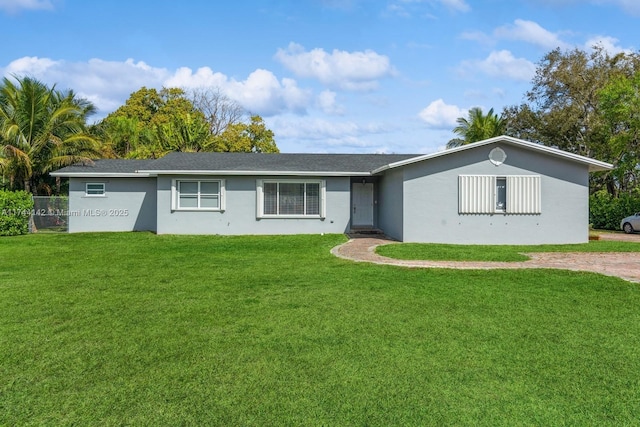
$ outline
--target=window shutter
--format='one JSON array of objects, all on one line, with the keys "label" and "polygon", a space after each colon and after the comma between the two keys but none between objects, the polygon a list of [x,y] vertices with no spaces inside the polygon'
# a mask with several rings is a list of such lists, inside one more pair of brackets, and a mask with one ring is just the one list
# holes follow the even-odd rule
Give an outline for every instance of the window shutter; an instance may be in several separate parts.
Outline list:
[{"label": "window shutter", "polygon": [[541,181],[540,176],[534,175],[527,175],[525,176],[507,176],[507,213],[518,214],[537,214],[541,213]]},{"label": "window shutter", "polygon": [[465,214],[478,213],[493,213],[495,210],[495,193],[496,177],[485,175],[459,175],[459,213]]}]

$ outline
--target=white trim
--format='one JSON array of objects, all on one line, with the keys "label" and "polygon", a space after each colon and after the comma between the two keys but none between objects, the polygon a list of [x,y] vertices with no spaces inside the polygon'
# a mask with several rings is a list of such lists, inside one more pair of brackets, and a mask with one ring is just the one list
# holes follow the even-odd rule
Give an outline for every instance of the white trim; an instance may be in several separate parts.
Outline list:
[{"label": "white trim", "polygon": [[270,171],[252,170],[248,171],[226,170],[151,170],[149,171],[145,171],[146,174],[153,175],[207,175],[230,176],[306,176],[304,177],[313,176],[370,176],[371,172],[354,172],[342,171],[338,172],[312,171]]},{"label": "white trim", "polygon": [[[185,179],[175,178],[171,180],[171,211],[191,211],[200,212],[204,211],[213,212],[223,212],[226,208],[226,202],[225,179]],[[218,207],[214,208],[190,207],[179,207],[179,198],[178,183],[183,182],[198,183],[198,195],[197,193],[198,205],[200,202],[201,197],[200,184],[203,182],[214,182],[218,183]]]},{"label": "white trim", "polygon": [[52,172],[48,175],[54,176],[80,178],[107,178],[114,177],[112,178],[121,177],[150,177],[151,175],[147,173],[138,172],[128,173],[119,173],[103,172],[99,173],[85,172],[74,172],[64,173]]},{"label": "white trim", "polygon": [[[106,197],[106,183],[102,182],[86,182],[85,185],[85,193],[84,197]],[[101,185],[102,187],[102,192],[97,194],[90,194],[89,192],[89,188],[87,188],[91,185]]]},{"label": "white trim", "polygon": [[584,164],[589,166],[589,172],[602,171],[613,169],[613,165],[608,163],[564,151],[554,148],[507,136],[500,136],[485,140],[446,150],[439,152],[415,157],[383,166],[372,171],[373,175],[387,170],[443,156],[495,143],[504,143],[542,152],[553,156],[562,158]]},{"label": "white trim", "polygon": [[[256,182],[256,219],[322,219],[326,218],[326,180],[322,179],[258,179]],[[265,183],[275,183],[277,184],[286,183],[305,184],[305,189],[307,184],[319,184],[319,215],[309,215],[305,214],[301,215],[282,215],[264,214],[264,194],[263,189]]]}]

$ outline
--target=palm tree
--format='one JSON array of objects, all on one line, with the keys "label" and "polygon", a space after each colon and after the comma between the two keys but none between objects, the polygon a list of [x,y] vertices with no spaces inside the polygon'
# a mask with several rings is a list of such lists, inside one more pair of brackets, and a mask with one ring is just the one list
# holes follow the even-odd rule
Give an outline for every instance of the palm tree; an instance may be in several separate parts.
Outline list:
[{"label": "palm tree", "polygon": [[493,108],[489,110],[486,115],[483,114],[482,109],[478,107],[474,107],[468,111],[468,118],[459,117],[456,121],[459,124],[452,131],[460,137],[450,140],[447,144],[447,148],[452,148],[494,137],[499,136],[504,134],[506,129],[506,122],[494,112]]},{"label": "palm tree", "polygon": [[86,132],[86,118],[95,112],[95,107],[89,101],[77,98],[73,91],[58,91],[31,77],[15,78],[15,82],[5,77],[0,86],[0,172],[9,179],[11,188],[21,188],[28,192],[36,192],[36,186],[48,172],[78,162],[90,162],[99,155],[99,143]]}]

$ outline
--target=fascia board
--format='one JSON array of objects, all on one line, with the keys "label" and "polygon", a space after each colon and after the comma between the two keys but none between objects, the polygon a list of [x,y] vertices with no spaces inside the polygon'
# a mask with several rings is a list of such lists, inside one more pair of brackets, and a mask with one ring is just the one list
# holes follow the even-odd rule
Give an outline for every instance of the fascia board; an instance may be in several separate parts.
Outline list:
[{"label": "fascia board", "polygon": [[67,177],[85,177],[106,178],[129,177],[139,178],[140,177],[150,177],[151,175],[145,172],[127,173],[121,173],[101,172],[97,173],[85,172],[66,172],[68,173],[51,172],[50,175],[52,176]]},{"label": "fascia board", "polygon": [[258,171],[254,170],[248,171],[220,170],[145,170],[145,173],[153,175],[209,175],[232,176],[371,176],[370,172],[340,172],[333,171],[329,172],[325,171]]},{"label": "fascia board", "polygon": [[613,169],[613,165],[608,163],[572,153],[567,152],[559,149],[538,144],[516,138],[505,136],[500,136],[458,147],[430,154],[415,157],[386,165],[372,171],[372,174],[376,174],[386,170],[399,167],[439,157],[453,154],[459,152],[495,143],[504,143],[519,146],[546,153],[553,156],[570,160],[580,163],[588,165],[590,172],[610,170]]}]

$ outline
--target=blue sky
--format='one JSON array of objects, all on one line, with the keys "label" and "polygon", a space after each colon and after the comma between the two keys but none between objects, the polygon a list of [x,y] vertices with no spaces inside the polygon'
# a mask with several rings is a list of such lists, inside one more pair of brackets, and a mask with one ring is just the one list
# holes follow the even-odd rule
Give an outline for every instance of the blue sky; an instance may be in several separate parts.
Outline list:
[{"label": "blue sky", "polygon": [[540,59],[553,48],[589,50],[597,42],[610,52],[638,51],[640,0],[239,0],[233,1],[177,0],[0,0],[0,33],[5,42],[0,53],[0,73],[5,76],[30,75],[59,88],[72,90],[95,103],[100,113],[91,119],[98,120],[121,105],[133,91],[145,87],[215,88],[265,120],[282,152],[354,153],[430,153],[442,150],[452,134],[456,119],[475,106],[500,112],[504,106],[522,103]]}]

